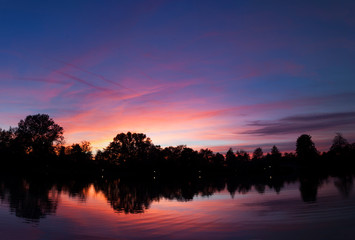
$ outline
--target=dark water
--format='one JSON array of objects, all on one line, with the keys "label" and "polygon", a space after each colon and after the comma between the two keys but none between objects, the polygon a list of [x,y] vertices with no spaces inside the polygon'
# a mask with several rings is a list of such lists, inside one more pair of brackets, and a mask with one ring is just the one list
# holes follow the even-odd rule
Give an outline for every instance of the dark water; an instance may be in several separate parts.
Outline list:
[{"label": "dark water", "polygon": [[0,180],[0,239],[355,239],[355,196],[352,177],[329,177],[321,180],[307,179],[285,182],[280,185],[237,183],[225,182],[209,183],[193,182],[160,184],[155,182],[125,182],[121,180],[94,182],[87,183],[71,181],[63,183],[55,183],[47,181],[10,177]]}]

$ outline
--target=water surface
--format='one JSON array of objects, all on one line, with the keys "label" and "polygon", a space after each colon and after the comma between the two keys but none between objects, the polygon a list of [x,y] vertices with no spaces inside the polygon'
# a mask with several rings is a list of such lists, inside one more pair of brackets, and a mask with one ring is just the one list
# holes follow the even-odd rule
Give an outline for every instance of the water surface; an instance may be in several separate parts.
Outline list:
[{"label": "water surface", "polygon": [[330,177],[321,180],[307,179],[285,182],[278,186],[271,184],[239,184],[220,182],[216,183],[194,182],[164,184],[157,182],[124,182],[120,180],[82,183],[75,182],[50,184],[39,180],[31,180],[19,178],[6,178],[1,181],[0,190],[1,203],[0,208],[0,225],[1,239],[355,239],[355,197],[352,177]]}]

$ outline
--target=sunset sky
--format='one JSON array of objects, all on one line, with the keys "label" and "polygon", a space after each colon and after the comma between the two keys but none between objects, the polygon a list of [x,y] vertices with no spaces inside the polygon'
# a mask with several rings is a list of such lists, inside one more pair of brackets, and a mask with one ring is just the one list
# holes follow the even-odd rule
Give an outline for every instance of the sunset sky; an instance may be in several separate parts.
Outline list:
[{"label": "sunset sky", "polygon": [[70,1],[30,1],[0,0],[0,128],[7,129],[31,114],[47,113],[65,130],[64,134],[67,144],[89,140],[95,149],[103,149],[117,133],[130,131],[146,133],[155,144],[163,146],[185,144],[196,149],[207,147],[215,151],[225,152],[229,148],[251,150],[261,146],[266,153],[275,144],[283,151],[294,151],[296,138],[304,132],[312,135],[318,149],[327,151],[336,132],[340,132],[352,143],[355,138],[355,1],[210,1],[206,0],[146,1],[80,0]]}]

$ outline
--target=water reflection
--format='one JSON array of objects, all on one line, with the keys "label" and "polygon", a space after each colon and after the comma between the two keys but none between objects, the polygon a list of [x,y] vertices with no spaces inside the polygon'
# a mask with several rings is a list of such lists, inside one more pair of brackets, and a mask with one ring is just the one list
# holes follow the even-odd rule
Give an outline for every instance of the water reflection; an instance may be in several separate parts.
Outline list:
[{"label": "water reflection", "polygon": [[334,181],[334,183],[337,188],[342,195],[342,196],[346,198],[349,197],[351,191],[353,187],[353,177],[348,175],[349,176],[343,176],[336,178],[338,179]]},{"label": "water reflection", "polygon": [[[308,175],[304,175],[298,178],[294,177],[285,178],[277,177],[266,179],[258,179],[248,180],[235,178],[205,179],[186,179],[177,181],[167,180],[158,181],[153,179],[149,181],[145,180],[113,179],[98,179],[69,181],[67,180],[57,181],[47,178],[29,178],[4,176],[0,177],[0,197],[2,205],[7,205],[13,214],[28,221],[36,221],[49,215],[55,214],[60,200],[61,193],[65,193],[81,202],[85,202],[91,190],[102,194],[115,212],[128,214],[143,213],[150,208],[152,203],[164,199],[182,201],[191,201],[197,196],[211,196],[216,193],[226,189],[233,199],[240,194],[247,194],[254,188],[258,194],[265,194],[266,190],[276,192],[278,195],[283,189],[285,184],[287,184],[299,182],[299,186],[300,196],[303,201],[312,203],[317,201],[318,190],[329,177],[320,177]],[[348,197],[353,187],[353,176],[341,176],[335,178],[334,184],[344,198]]]},{"label": "water reflection", "polygon": [[16,216],[23,218],[28,221],[37,221],[41,218],[43,218],[47,215],[55,213],[58,205],[59,193],[55,187],[51,184],[48,184],[42,181],[29,181],[24,179],[18,178],[6,178],[2,180],[0,186],[0,198],[2,203],[7,203],[12,213],[15,213]]},{"label": "water reflection", "polygon": [[322,182],[321,180],[315,177],[309,176],[308,177],[304,177],[300,178],[300,189],[302,200],[305,202],[316,202],[317,198],[317,195],[319,186],[321,186]]}]

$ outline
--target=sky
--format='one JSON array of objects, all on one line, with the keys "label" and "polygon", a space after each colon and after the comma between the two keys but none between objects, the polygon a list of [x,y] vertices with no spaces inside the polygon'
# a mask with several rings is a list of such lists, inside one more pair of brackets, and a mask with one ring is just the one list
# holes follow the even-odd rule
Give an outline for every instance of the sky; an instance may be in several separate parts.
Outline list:
[{"label": "sky", "polygon": [[355,1],[211,1],[207,0],[149,1],[78,0],[74,1],[32,1],[0,0],[0,128],[7,129],[28,115],[40,113],[48,114],[63,128],[66,144],[90,141],[95,150],[104,148],[119,133],[128,131],[145,133],[156,145],[173,146],[184,144],[195,149],[207,148],[224,153],[231,147],[235,150],[242,149],[250,151],[260,146],[267,153],[274,144],[282,151],[294,151],[296,138],[302,134],[310,134],[318,150],[328,150],[335,134],[339,132],[351,142],[355,141],[355,45]]}]

